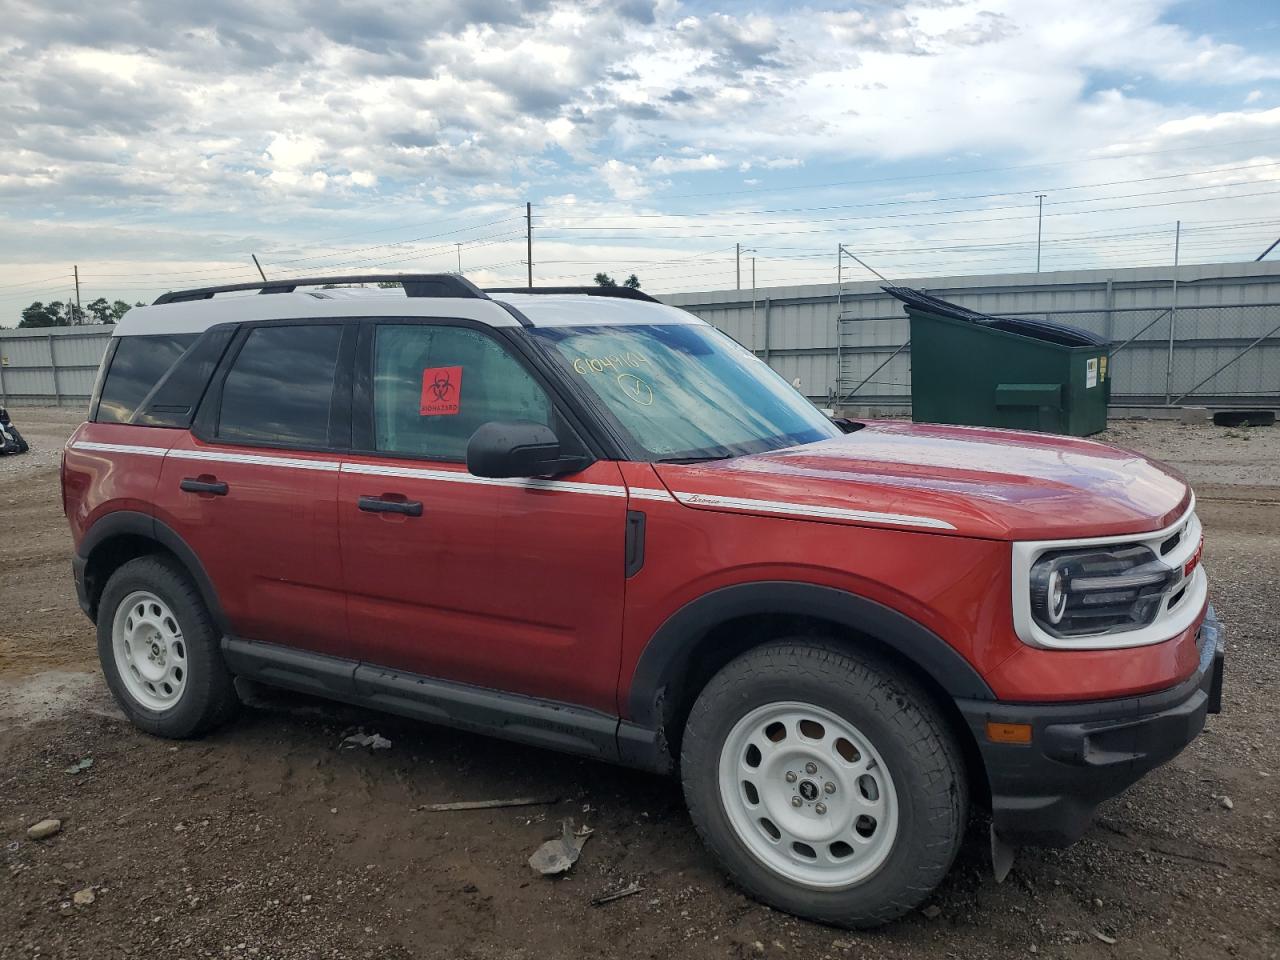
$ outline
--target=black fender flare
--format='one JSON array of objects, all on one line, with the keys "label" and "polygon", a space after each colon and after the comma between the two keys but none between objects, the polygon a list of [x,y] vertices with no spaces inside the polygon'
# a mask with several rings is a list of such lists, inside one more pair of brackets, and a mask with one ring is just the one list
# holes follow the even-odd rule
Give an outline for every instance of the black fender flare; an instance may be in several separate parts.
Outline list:
[{"label": "black fender flare", "polygon": [[[73,563],[78,586],[84,583],[84,575],[94,551],[109,540],[122,535],[136,536],[153,541],[175,556],[184,567],[199,591],[217,629],[224,635],[228,632],[228,624],[213,584],[194,550],[168,525],[153,516],[136,511],[122,510],[110,513],[96,521],[85,534],[77,548]],[[96,604],[91,611],[82,599],[82,604],[91,618],[96,618]]]},{"label": "black fender flare", "polygon": [[670,616],[654,634],[643,651],[634,672],[627,702],[630,721],[646,728],[660,729],[664,722],[661,705],[666,691],[684,672],[693,653],[709,630],[721,623],[744,616],[787,614],[827,620],[872,636],[920,669],[953,698],[996,700],[994,693],[973,666],[954,648],[934,632],[896,610],[878,602],[837,588],[792,581],[764,581],[738,584],[714,590],[686,604]]}]

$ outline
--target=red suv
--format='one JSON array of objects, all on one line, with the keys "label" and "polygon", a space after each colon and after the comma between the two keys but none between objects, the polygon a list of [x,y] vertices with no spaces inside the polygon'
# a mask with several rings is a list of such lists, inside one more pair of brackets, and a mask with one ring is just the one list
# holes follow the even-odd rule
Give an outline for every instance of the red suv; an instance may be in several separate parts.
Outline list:
[{"label": "red suv", "polygon": [[[1069,844],[1086,829],[1094,808],[1188,745],[1221,700],[1222,637],[1208,600],[1193,493],[1176,473],[1139,455],[1085,440],[989,429],[829,420],[746,349],[689,314],[627,289],[482,291],[459,276],[408,275],[276,282],[170,293],[122,318],[102,364],[88,419],[67,442],[62,477],[80,605],[96,625],[102,668],[115,697],[137,726],[165,737],[195,737],[235,715],[236,677],[680,776],[694,824],[729,875],[759,899],[802,916],[841,925],[876,925],[915,907],[949,871],[973,800],[991,808],[995,853],[1023,844]],[[394,290],[341,286],[374,279],[398,281]]]}]

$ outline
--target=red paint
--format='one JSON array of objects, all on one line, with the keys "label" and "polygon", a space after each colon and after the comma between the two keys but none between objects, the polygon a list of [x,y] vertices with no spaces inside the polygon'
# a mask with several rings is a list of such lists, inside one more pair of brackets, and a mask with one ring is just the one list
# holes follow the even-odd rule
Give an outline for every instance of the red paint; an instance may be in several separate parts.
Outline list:
[{"label": "red paint", "polygon": [[[1141,533],[1167,526],[1185,511],[1191,491],[1177,474],[1136,454],[1084,440],[983,429],[875,423],[849,436],[767,454],[693,466],[600,462],[565,481],[615,489],[613,496],[515,482],[475,483],[458,463],[205,445],[184,431],[87,423],[71,438],[63,467],[64,505],[77,544],[91,524],[115,509],[152,513],[184,538],[202,560],[236,634],[468,683],[623,713],[635,665],[654,632],[681,606],[719,587],[765,580],[794,580],[839,588],[890,606],[938,634],[975,667],[1001,700],[1068,701],[1131,695],[1172,686],[1196,668],[1195,629],[1153,646],[1105,651],[1048,651],[1027,646],[1014,635],[1011,619],[1011,540]],[[875,522],[806,518],[642,496],[667,491],[934,518],[955,529],[939,531]],[[634,578],[624,577],[624,529],[628,508],[647,514],[646,561]],[[289,458],[329,469],[181,459],[183,451]],[[421,500],[422,517],[360,511],[361,495]],[[168,456],[91,452],[76,447],[81,440],[174,450]],[[228,482],[226,497],[182,493],[178,484],[187,476]],[[442,476],[376,476],[334,469],[337,464],[438,471]],[[424,371],[424,383],[439,383],[440,368]],[[461,373],[448,379],[456,401]]]},{"label": "red paint", "polygon": [[[347,649],[346,603],[338,536],[337,471],[231,462],[210,462],[182,459],[171,454],[165,458],[154,500],[156,518],[174,529],[199,556],[237,635],[265,640],[341,656]],[[174,432],[173,452],[193,451],[216,455],[262,456],[328,465],[334,459],[330,455],[225,444],[207,445],[185,432]],[[200,477],[226,482],[230,490],[226,496],[191,494],[179,489],[182,479]]]},{"label": "red paint", "polygon": [[[618,641],[623,615],[625,497],[587,495],[533,487],[363,475],[343,472],[338,486],[338,512],[349,607],[350,647],[352,656],[412,672],[612,711],[620,651]],[[367,513],[356,508],[359,497],[387,494],[423,502],[422,517]],[[469,478],[462,464],[393,458],[349,456],[346,462],[438,471]],[[582,473],[560,479],[576,482],[620,486],[620,470],[614,462],[598,462]]]},{"label": "red paint", "polygon": [[1171,469],[1133,453],[1088,440],[1004,430],[880,421],[848,435],[813,444],[691,467],[659,466],[660,473],[683,491],[930,517],[952,524],[957,535],[989,539],[1032,540],[1150,532],[1173,523],[1185,511],[1191,492],[1186,482]]}]

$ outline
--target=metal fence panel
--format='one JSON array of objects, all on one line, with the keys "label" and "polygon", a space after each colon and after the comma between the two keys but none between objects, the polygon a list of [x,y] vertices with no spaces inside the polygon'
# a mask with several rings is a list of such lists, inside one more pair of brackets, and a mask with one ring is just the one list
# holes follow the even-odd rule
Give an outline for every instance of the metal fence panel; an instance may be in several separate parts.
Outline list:
[{"label": "metal fence panel", "polygon": [[[901,282],[986,313],[1035,317],[1076,325],[1106,337],[1114,346],[1112,403],[1137,405],[1166,404],[1187,393],[1184,403],[1231,404],[1280,402],[1280,262],[1195,265],[1180,267],[1175,301],[1172,268],[1144,268],[909,280]],[[800,376],[803,392],[818,403],[832,403],[847,397],[850,403],[907,405],[910,401],[910,348],[888,357],[907,342],[910,328],[900,303],[884,294],[877,282],[766,288],[755,295],[768,298],[767,323],[743,324],[743,312],[750,309],[750,294],[738,291],[679,294],[662,298],[724,328],[765,358],[789,381]]]},{"label": "metal fence panel", "polygon": [[[908,280],[902,282],[984,312],[1039,317],[1074,324],[1105,336],[1113,342],[1113,403],[1162,404],[1187,392],[1186,403],[1239,403],[1280,404],[1280,262],[1183,266],[1180,270],[1175,312],[1170,268],[1144,268]],[[825,404],[844,397],[858,404],[909,404],[910,392],[910,347],[889,358],[908,341],[909,327],[900,303],[883,293],[878,282],[761,288],[756,291],[715,291],[664,296],[664,300],[698,314],[765,358],[788,381],[800,380],[802,392]],[[86,404],[113,327],[87,325],[82,327],[0,330],[0,403]],[[1175,346],[1170,365],[1169,346],[1171,326]]]},{"label": "metal fence panel", "polygon": [[109,325],[83,325],[85,326],[0,330],[0,405],[35,404],[86,406],[91,395],[97,369],[114,328]]}]

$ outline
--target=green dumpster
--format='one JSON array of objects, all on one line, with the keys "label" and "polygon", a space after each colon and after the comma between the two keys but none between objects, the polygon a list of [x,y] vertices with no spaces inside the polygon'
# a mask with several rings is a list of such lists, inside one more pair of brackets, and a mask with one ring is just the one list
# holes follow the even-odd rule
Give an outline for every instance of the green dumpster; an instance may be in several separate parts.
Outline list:
[{"label": "green dumpster", "polygon": [[1111,383],[1107,340],[1075,327],[1042,321],[987,316],[907,288],[885,287],[886,291],[903,301],[910,319],[912,394],[912,417],[915,422],[992,426],[1080,436],[1086,436],[1105,430]]}]

